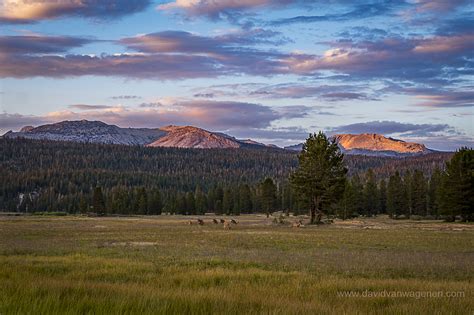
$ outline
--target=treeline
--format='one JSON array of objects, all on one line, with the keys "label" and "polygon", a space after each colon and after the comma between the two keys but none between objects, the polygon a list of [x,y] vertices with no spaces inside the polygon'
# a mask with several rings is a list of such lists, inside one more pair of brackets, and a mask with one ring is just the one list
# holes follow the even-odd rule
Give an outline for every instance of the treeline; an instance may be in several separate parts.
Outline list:
[{"label": "treeline", "polygon": [[205,192],[199,186],[195,191],[187,192],[170,190],[164,191],[142,187],[129,188],[125,187],[116,187],[108,189],[98,186],[94,188],[91,194],[74,194],[58,196],[50,190],[38,195],[22,195],[20,205],[17,210],[21,212],[58,212],[65,211],[69,213],[80,213],[158,215],[163,214],[201,215],[207,212],[225,215],[239,215],[243,213],[268,213],[281,210],[299,209],[292,204],[291,193],[288,186],[277,187],[271,179],[266,179],[272,182],[270,190],[263,183],[251,186],[247,184],[230,187],[217,186]]},{"label": "treeline", "polygon": [[[128,146],[71,143],[27,140],[21,139],[12,140],[0,139],[0,174],[1,180],[0,211],[32,212],[37,211],[65,211],[71,213],[158,214],[162,213],[189,214],[201,214],[205,212],[213,212],[221,214],[233,214],[277,211],[306,213],[307,206],[297,201],[287,178],[297,165],[297,153],[272,149],[240,149],[204,150],[132,147]],[[440,199],[437,184],[441,179],[445,162],[452,154],[441,153],[403,159],[351,156],[344,157],[351,177],[346,186],[345,192],[333,213],[345,217],[356,215],[372,215],[380,213],[389,213],[395,216],[406,215],[440,215]],[[422,193],[425,207],[421,211],[418,185],[423,176]],[[400,182],[392,170],[398,165]],[[422,171],[409,171],[419,167]],[[392,191],[394,186],[401,191]]]},{"label": "treeline", "polygon": [[431,177],[426,177],[423,172],[416,170],[412,172],[406,172],[403,177],[396,171],[388,180],[384,179],[377,182],[373,170],[370,169],[367,173],[362,176],[356,175],[347,181],[341,203],[339,204],[336,213],[342,218],[347,218],[362,215],[367,216],[371,216],[379,214],[388,214],[396,218],[400,218],[414,216],[430,216],[437,217],[441,215],[440,206],[442,196],[441,185],[441,172],[438,168],[434,171]]},{"label": "treeline", "polygon": [[463,148],[456,153],[443,170],[436,168],[428,178],[421,170],[407,172],[402,176],[397,172],[390,176],[388,180],[383,179],[377,182],[374,172],[370,169],[362,179],[357,175],[346,181],[345,191],[341,202],[337,204],[336,213],[339,217],[344,218],[361,215],[370,216],[381,214],[388,214],[394,218],[443,218],[449,221],[453,221],[458,217],[463,221],[474,221],[474,153],[472,149]]}]

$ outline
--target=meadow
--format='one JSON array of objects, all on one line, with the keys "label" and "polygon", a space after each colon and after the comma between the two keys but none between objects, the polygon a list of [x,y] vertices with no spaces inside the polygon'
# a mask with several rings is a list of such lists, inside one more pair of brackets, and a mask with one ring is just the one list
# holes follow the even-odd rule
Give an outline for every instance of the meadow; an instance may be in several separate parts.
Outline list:
[{"label": "meadow", "polygon": [[[147,217],[16,216],[0,216],[0,314],[211,314],[438,314],[472,314],[474,307],[473,291],[474,259],[474,225],[431,221],[395,221],[384,217],[338,221],[329,225],[294,228],[288,225],[275,225],[270,217],[245,215],[235,218],[240,222],[229,230],[211,223],[212,217],[206,215],[204,226],[186,224],[190,217],[164,215]],[[386,296],[395,292],[403,296]]]}]

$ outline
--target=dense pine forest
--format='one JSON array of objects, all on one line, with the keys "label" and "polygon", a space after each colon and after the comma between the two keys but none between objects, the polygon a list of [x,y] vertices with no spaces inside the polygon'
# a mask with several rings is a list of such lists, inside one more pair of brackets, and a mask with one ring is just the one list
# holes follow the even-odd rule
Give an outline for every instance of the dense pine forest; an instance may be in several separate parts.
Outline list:
[{"label": "dense pine forest", "polygon": [[[150,148],[128,146],[70,143],[19,139],[15,140],[0,139],[0,171],[1,181],[0,210],[11,212],[55,212],[121,214],[157,214],[166,213],[189,214],[202,214],[206,212],[237,215],[241,213],[278,211],[300,213],[306,213],[307,205],[297,202],[288,180],[289,175],[298,165],[298,153],[279,149],[207,149]],[[400,159],[380,157],[346,156],[344,161],[349,171],[345,191],[331,213],[343,218],[359,215],[369,216],[387,212],[395,217],[455,215],[460,213],[445,213],[441,200],[443,176],[447,161],[452,157],[453,153],[434,153],[427,155]]]}]

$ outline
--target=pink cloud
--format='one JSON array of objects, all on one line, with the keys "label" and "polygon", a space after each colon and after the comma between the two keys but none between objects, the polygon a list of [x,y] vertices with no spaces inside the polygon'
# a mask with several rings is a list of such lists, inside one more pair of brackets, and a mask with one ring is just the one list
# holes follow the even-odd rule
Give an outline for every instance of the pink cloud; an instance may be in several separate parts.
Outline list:
[{"label": "pink cloud", "polygon": [[0,23],[30,23],[41,20],[56,18],[62,16],[77,16],[108,19],[130,14],[144,10],[150,4],[150,0],[136,0],[132,1],[126,0],[110,0],[106,1],[92,0],[4,0],[0,2]]}]

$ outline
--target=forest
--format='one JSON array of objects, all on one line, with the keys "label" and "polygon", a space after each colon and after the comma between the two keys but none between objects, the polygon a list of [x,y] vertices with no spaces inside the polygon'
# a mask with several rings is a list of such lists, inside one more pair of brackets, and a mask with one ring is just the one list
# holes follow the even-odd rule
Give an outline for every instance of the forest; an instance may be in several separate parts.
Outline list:
[{"label": "forest", "polygon": [[[307,205],[296,197],[288,178],[298,165],[298,153],[279,149],[207,149],[149,148],[128,146],[44,141],[20,139],[0,139],[0,175],[2,179],[0,190],[0,211],[15,212],[49,212],[115,214],[201,214],[212,212],[217,214],[266,213],[277,211],[299,214],[307,213]],[[386,213],[395,218],[413,217],[450,217],[466,214],[468,210],[457,210],[444,204],[447,186],[446,163],[454,154],[441,152],[422,156],[402,158],[355,156],[344,156],[344,162],[349,171],[344,191],[337,203],[328,210],[328,214],[346,218],[362,215],[367,216]]]}]

